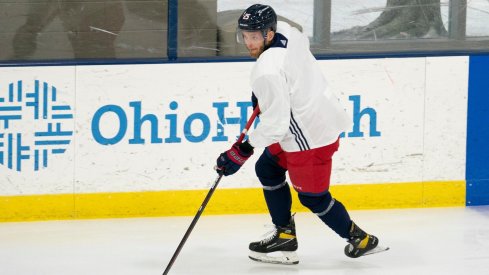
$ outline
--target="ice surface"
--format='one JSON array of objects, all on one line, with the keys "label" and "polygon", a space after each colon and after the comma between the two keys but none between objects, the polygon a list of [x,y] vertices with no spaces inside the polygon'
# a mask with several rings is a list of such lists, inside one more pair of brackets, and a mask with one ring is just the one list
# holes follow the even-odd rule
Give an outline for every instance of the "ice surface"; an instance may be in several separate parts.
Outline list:
[{"label": "ice surface", "polygon": [[[379,236],[381,245],[391,246],[389,251],[356,259],[347,258],[343,253],[343,248],[346,243],[311,213],[297,213],[296,218],[300,263],[294,267],[260,263],[249,260],[247,248],[249,242],[260,239],[261,235],[271,228],[263,226],[269,223],[269,215],[204,216],[200,219],[172,268],[170,274],[344,274],[376,275],[381,274],[486,274],[489,266],[489,206],[483,207],[352,211],[351,216],[364,229]],[[161,274],[166,266],[193,217],[168,217],[164,218],[152,218],[6,223],[0,224],[0,275],[42,274],[119,274]]]}]

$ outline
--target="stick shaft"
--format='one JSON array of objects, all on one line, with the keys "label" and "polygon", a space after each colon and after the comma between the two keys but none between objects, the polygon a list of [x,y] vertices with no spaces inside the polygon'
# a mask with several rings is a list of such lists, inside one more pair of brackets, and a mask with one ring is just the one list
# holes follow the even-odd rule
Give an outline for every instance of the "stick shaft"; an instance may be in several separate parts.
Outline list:
[{"label": "stick shaft", "polygon": [[237,143],[241,143],[246,135],[248,131],[255,119],[259,113],[260,111],[259,106],[256,106],[256,107],[253,112],[247,123],[244,128],[239,138],[238,139]]},{"label": "stick shaft", "polygon": [[[187,240],[196,224],[203,212],[214,192],[223,176],[224,174],[220,173],[209,191],[206,196],[203,202],[199,208],[189,227],[183,237],[172,257],[165,270],[163,275],[167,275]],[[248,130],[251,126],[259,112],[259,107],[257,106],[251,116],[242,132],[239,137],[237,142],[240,143],[242,142]]]},{"label": "stick shaft", "polygon": [[163,274],[164,275],[168,274],[169,271],[174,263],[185,243],[196,224],[203,212],[205,208],[216,188],[223,176],[222,174],[219,174],[213,185],[206,196],[202,204],[198,210],[190,225],[173,255]]}]

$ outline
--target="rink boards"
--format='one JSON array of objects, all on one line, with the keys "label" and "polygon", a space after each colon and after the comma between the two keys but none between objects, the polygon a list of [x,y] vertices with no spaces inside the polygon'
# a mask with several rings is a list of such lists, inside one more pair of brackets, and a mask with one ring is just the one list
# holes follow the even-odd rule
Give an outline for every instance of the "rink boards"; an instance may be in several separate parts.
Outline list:
[{"label": "rink boards", "polygon": [[[216,157],[233,143],[251,113],[249,75],[253,63],[249,62],[219,63],[29,67],[0,68],[0,221],[81,218],[177,215],[193,215],[216,177],[213,167]],[[343,134],[339,151],[334,157],[331,193],[351,209],[455,206],[487,204],[489,173],[484,161],[488,154],[484,141],[488,139],[487,91],[489,87],[485,76],[489,63],[486,57],[435,57],[320,61],[321,67],[353,122],[352,128]],[[206,214],[259,213],[266,211],[260,186],[254,174],[254,163],[262,150],[258,151],[235,176],[224,178],[206,210]],[[294,207],[297,212],[304,210],[295,199]]]}]

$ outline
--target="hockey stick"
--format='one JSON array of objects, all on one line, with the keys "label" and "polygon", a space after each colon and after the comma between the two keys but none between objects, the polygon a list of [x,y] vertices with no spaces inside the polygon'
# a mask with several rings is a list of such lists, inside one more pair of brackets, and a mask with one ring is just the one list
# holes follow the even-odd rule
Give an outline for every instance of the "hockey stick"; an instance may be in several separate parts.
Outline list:
[{"label": "hockey stick", "polygon": [[[203,212],[206,206],[218,185],[223,176],[221,171],[218,176],[213,185],[209,191],[200,207],[181,241],[173,255],[165,270],[162,275],[167,275],[169,271],[174,263],[185,243],[196,224]],[[236,143],[241,143],[243,140],[247,132],[251,126],[259,112],[259,107],[257,106],[245,126]]]}]

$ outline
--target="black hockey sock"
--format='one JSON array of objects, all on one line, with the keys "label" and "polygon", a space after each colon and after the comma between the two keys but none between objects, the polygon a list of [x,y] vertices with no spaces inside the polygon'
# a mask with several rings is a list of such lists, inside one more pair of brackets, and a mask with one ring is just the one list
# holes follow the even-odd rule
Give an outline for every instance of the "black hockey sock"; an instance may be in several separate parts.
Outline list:
[{"label": "black hockey sock", "polygon": [[255,164],[255,170],[264,190],[264,195],[273,223],[278,226],[285,226],[289,224],[291,213],[291,206],[292,202],[290,189],[286,181],[286,169],[282,168],[273,158],[268,155],[266,149]]},{"label": "black hockey sock", "polygon": [[314,213],[327,225],[339,235],[343,238],[349,238],[349,232],[351,224],[351,220],[349,215],[342,203],[334,199],[329,192],[325,194],[320,196],[310,196],[302,194],[299,194],[299,198],[302,204],[308,208]]},{"label": "black hockey sock", "polygon": [[291,215],[291,206],[292,202],[290,188],[287,182],[283,182],[280,186],[274,186],[279,188],[273,190],[269,190],[274,187],[264,187],[264,194],[265,198],[272,220],[273,224],[280,226],[285,226],[289,224]]}]

